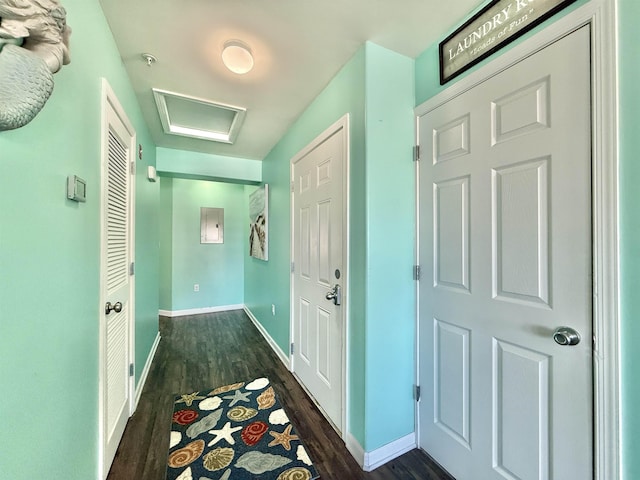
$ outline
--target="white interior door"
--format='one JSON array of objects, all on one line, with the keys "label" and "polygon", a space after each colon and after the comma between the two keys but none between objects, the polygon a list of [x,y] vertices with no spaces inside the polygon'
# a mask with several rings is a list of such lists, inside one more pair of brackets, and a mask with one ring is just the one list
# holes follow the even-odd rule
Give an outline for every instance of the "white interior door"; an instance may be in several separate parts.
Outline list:
[{"label": "white interior door", "polygon": [[132,329],[133,313],[133,284],[130,268],[133,255],[132,226],[132,181],[131,170],[135,134],[114,97],[110,97],[104,106],[105,119],[103,144],[102,201],[102,301],[102,368],[103,462],[103,475],[107,474],[131,412],[131,402],[133,390],[133,378],[129,367],[133,365]]},{"label": "white interior door", "polygon": [[[293,364],[295,373],[337,429],[342,430],[343,405],[344,293],[342,288],[346,283],[343,260],[343,173],[345,142],[345,129],[341,126],[310,146],[308,151],[293,161],[292,172],[293,246],[292,300],[294,343]],[[341,301],[327,299],[327,294],[337,286],[340,291]]]},{"label": "white interior door", "polygon": [[[592,479],[592,243],[591,239],[590,32],[586,26],[419,118],[420,166],[420,263],[425,273],[419,284],[419,372],[423,393],[419,406],[420,445],[459,480],[524,479]],[[554,341],[554,331],[564,325],[579,331],[581,342],[574,346],[562,346]]]}]

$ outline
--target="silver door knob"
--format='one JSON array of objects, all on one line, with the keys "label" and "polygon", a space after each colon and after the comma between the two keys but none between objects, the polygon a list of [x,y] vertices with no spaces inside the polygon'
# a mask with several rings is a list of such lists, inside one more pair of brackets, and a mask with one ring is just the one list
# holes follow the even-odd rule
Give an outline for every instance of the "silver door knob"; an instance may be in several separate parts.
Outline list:
[{"label": "silver door knob", "polygon": [[115,311],[116,313],[120,313],[122,310],[122,303],[120,302],[116,302],[115,304],[111,304],[111,302],[107,302],[105,306],[105,314],[108,314],[107,315],[111,313],[111,311]]},{"label": "silver door knob", "polygon": [[563,346],[571,346],[576,345],[580,343],[581,338],[578,332],[570,327],[563,326],[557,328],[554,333],[553,337],[555,342]]},{"label": "silver door knob", "polygon": [[335,306],[336,305],[341,305],[341,288],[339,284],[336,284],[333,289],[326,294],[325,298],[328,300],[332,300]]}]

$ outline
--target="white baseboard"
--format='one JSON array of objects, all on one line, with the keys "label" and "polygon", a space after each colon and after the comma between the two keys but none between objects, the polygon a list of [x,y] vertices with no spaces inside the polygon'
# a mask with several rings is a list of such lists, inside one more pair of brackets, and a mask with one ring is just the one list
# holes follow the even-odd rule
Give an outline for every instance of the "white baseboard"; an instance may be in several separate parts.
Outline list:
[{"label": "white baseboard", "polygon": [[290,369],[290,359],[282,350],[273,339],[266,330],[260,323],[247,306],[244,306],[243,308],[245,312],[262,335],[269,344],[278,357],[282,362],[289,371]]},{"label": "white baseboard", "polygon": [[345,444],[348,450],[356,461],[360,467],[364,469],[365,459],[365,453],[363,448],[360,444],[351,433],[347,433],[345,440]]},{"label": "white baseboard", "polygon": [[238,305],[233,305],[210,307],[192,309],[171,311],[167,310],[159,310],[159,315],[163,316],[172,317],[176,317],[194,315],[229,311],[234,310],[238,310],[243,309],[244,305],[242,304],[236,304]]},{"label": "white baseboard", "polygon": [[143,388],[146,382],[147,377],[149,373],[151,365],[161,339],[159,331],[151,348],[146,361],[136,388],[135,397],[134,412],[137,408],[142,392]]},{"label": "white baseboard", "polygon": [[370,472],[409,451],[413,450],[417,446],[415,433],[410,434],[375,450],[370,452],[365,452],[363,448],[355,438],[348,432],[345,442],[347,449],[365,472]]}]

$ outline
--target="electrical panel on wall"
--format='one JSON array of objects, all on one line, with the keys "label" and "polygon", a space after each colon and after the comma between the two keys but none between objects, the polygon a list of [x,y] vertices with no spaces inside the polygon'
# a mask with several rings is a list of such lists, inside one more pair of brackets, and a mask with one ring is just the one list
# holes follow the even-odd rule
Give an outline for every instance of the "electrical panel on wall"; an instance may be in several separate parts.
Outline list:
[{"label": "electrical panel on wall", "polygon": [[201,244],[214,243],[224,243],[224,208],[217,208],[201,207],[201,237],[200,242]]}]

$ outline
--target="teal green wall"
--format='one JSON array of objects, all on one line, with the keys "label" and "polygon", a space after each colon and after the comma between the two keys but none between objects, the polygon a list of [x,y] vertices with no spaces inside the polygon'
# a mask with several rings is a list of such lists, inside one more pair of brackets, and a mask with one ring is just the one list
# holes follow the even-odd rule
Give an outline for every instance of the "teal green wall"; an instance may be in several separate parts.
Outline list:
[{"label": "teal green wall", "polygon": [[160,185],[160,254],[159,262],[160,264],[159,293],[159,308],[162,310],[171,311],[172,299],[172,266],[173,236],[172,228],[173,222],[173,178],[159,177]]},{"label": "teal green wall", "polygon": [[[289,346],[290,287],[290,161],[295,155],[332,124],[348,112],[350,125],[350,206],[349,351],[349,413],[347,430],[369,452],[414,431],[414,407],[411,391],[415,376],[415,302],[412,272],[415,233],[414,166],[412,162],[414,88],[413,61],[368,42],[345,66],[306,110],[264,160],[263,179],[270,187],[270,241],[269,262],[264,262],[251,258],[245,259],[245,303],[284,352]],[[400,407],[389,413],[387,407],[391,402]],[[277,315],[272,317],[270,305],[275,303]],[[387,411],[384,420],[379,416],[382,410]],[[254,189],[246,187],[246,196]]]},{"label": "teal green wall", "polygon": [[[0,438],[0,476],[15,479],[54,478],[85,480],[97,477],[98,427],[98,346],[100,312],[99,297],[100,220],[99,199],[101,77],[107,78],[127,112],[147,153],[142,164],[155,164],[155,147],[148,133],[128,79],[97,0],[64,0],[72,30],[71,42],[72,63],[55,75],[55,89],[44,109],[29,125],[14,131],[0,132],[0,355],[0,415],[2,419]],[[146,184],[144,168],[139,168],[137,177],[136,240],[136,340],[138,373],[144,362],[157,332],[158,264],[158,241],[157,184]],[[66,200],[66,176],[74,173],[87,181],[87,203],[80,204]]]},{"label": "teal green wall", "polygon": [[[415,164],[412,159],[414,139],[414,60],[369,43],[366,49],[366,193],[366,312],[366,430],[365,451],[372,451],[391,441],[411,433],[415,430],[413,386],[415,382],[415,284],[412,274],[412,267],[415,262]],[[380,421],[380,414],[385,411],[385,421]]]},{"label": "teal green wall", "polygon": [[175,176],[183,178],[190,178],[239,183],[259,183],[262,178],[262,161],[256,160],[216,155],[157,147],[157,170],[165,176]]},{"label": "teal green wall", "polygon": [[[364,445],[365,437],[364,413],[365,349],[365,292],[363,279],[365,275],[365,175],[364,100],[365,49],[363,47],[343,68],[300,117],[263,161],[263,181],[269,184],[269,261],[265,262],[252,258],[245,259],[245,303],[283,351],[288,351],[290,326],[290,161],[294,156],[332,124],[348,113],[350,124],[351,199],[350,210],[350,225],[352,250],[350,254],[350,323],[349,340],[351,381],[349,386],[350,412],[347,429]],[[276,304],[276,316],[271,315],[271,304]],[[246,187],[247,196],[255,188]]]},{"label": "teal green wall", "polygon": [[[136,169],[135,248],[135,368],[136,382],[138,382],[149,356],[151,349],[159,331],[158,318],[159,294],[159,241],[160,229],[159,201],[160,185],[156,182],[150,182],[147,177],[147,165],[155,166],[155,146],[142,117],[135,98],[131,97],[123,105],[136,130],[138,144],[143,146],[144,153],[142,159],[137,159]],[[129,90],[124,85],[123,92]]]},{"label": "teal green wall", "polygon": [[640,4],[635,0],[618,0],[619,36],[619,98],[620,114],[619,121],[620,161],[619,165],[620,237],[620,317],[622,402],[622,460],[624,480],[632,480],[640,477],[640,458],[637,447],[640,443],[640,377],[638,373],[638,365],[640,361],[640,350],[637,345],[640,334],[640,298],[638,294],[640,287],[640,220],[639,197],[640,173],[640,138],[638,126],[638,112],[640,112],[640,93],[638,89],[638,79],[640,75],[640,58],[638,52],[640,37],[637,25],[640,20]]},{"label": "teal green wall", "polygon": [[[174,311],[244,304],[244,249],[245,225],[249,223],[244,201],[244,185],[174,178],[169,180],[162,178],[163,187],[162,194],[163,207],[170,202],[171,208],[163,212],[163,232],[166,231],[168,220],[171,224],[171,255],[166,255],[166,247],[162,247],[163,273],[170,269],[170,299],[164,298],[167,287],[163,285],[163,297],[160,303],[168,310]],[[200,207],[224,208],[224,244],[200,244]],[[170,189],[171,199],[166,198],[165,182]],[[199,292],[194,292],[194,284],[199,284]],[[168,257],[171,262],[171,266],[164,265]]]}]

